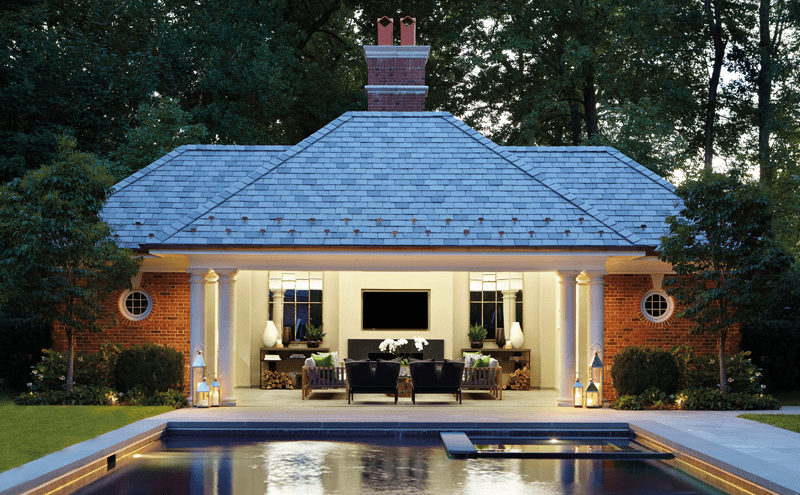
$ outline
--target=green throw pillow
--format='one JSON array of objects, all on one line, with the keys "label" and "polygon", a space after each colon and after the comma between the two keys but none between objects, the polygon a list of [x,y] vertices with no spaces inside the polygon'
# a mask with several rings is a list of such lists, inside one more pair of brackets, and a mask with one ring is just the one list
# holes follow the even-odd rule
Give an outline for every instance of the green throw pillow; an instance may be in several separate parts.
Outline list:
[{"label": "green throw pillow", "polygon": [[475,361],[474,367],[477,368],[489,367],[491,356],[486,355],[488,356],[483,356],[479,358]]},{"label": "green throw pillow", "polygon": [[324,356],[319,356],[315,354],[311,356],[314,360],[316,367],[334,367],[333,357],[329,354]]}]

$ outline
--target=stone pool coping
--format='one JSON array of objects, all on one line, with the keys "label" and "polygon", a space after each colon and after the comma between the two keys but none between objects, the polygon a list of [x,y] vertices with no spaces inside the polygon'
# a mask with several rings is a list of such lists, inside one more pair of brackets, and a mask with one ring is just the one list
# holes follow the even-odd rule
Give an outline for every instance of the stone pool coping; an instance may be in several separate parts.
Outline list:
[{"label": "stone pool coping", "polygon": [[[243,407],[208,410],[180,410],[145,419],[62,450],[0,474],[0,494],[49,493],[42,485],[55,482],[60,485],[85,476],[99,476],[104,472],[108,457],[115,454],[118,465],[137,449],[157,439],[169,428],[232,434],[249,430],[302,432],[372,430],[379,432],[401,429],[408,435],[428,430],[465,431],[483,429],[537,429],[544,432],[568,429],[591,430],[623,427],[683,454],[685,458],[698,460],[731,475],[735,488],[737,479],[747,480],[775,493],[790,495],[800,495],[800,434],[737,418],[743,411],[719,412],[590,410],[550,407],[521,411],[510,408],[487,409],[487,403],[469,407],[433,402],[425,406],[398,407],[375,403],[353,407],[332,407],[303,409]],[[786,407],[777,414],[800,414],[800,407]]]}]

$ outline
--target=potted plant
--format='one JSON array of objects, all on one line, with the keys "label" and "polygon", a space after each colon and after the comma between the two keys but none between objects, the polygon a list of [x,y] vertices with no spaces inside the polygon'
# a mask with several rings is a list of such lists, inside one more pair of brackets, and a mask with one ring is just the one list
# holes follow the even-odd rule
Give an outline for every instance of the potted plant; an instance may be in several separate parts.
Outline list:
[{"label": "potted plant", "polygon": [[310,348],[315,348],[320,346],[320,342],[326,334],[323,331],[322,325],[318,326],[309,323],[305,325],[305,333],[307,340],[307,346]]},{"label": "potted plant", "polygon": [[483,348],[483,339],[485,339],[487,334],[486,329],[481,325],[475,324],[470,326],[468,336],[471,342],[471,348]]}]

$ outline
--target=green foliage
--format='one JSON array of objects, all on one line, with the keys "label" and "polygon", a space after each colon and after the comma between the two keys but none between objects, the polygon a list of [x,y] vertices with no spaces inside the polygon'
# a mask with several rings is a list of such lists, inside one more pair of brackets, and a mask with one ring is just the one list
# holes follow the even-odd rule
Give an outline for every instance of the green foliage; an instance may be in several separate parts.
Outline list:
[{"label": "green foliage", "polygon": [[743,327],[743,347],[749,349],[753,356],[753,360],[759,367],[763,369],[764,381],[771,391],[785,390],[792,391],[800,381],[800,325],[796,319],[771,320],[767,319],[758,319]]},{"label": "green foliage", "polygon": [[305,332],[306,340],[311,341],[321,341],[326,334],[323,331],[322,325],[316,326],[308,322],[305,326]]},{"label": "green foliage", "polygon": [[612,409],[623,410],[662,409],[672,409],[675,405],[675,394],[668,395],[654,387],[650,387],[640,395],[624,395],[617,398],[611,405]]},{"label": "green foliage", "polygon": [[[680,369],[680,385],[682,389],[703,389],[715,387],[719,373],[719,362],[716,356],[704,356],[695,354],[692,346],[685,344],[671,348]],[[750,358],[750,351],[742,351],[734,355],[726,357],[727,381],[727,389],[731,392],[750,394],[762,394],[767,387],[762,383],[763,377],[761,371]]]},{"label": "green foliage", "polygon": [[121,180],[158,159],[177,148],[183,145],[200,143],[207,134],[205,126],[201,124],[190,125],[191,115],[182,109],[178,100],[167,98],[160,98],[155,105],[140,103],[135,119],[137,124],[125,134],[125,140],[119,148],[111,154],[111,158],[114,163],[114,176],[117,181]]},{"label": "green foliage", "polygon": [[780,408],[779,402],[770,395],[733,392],[722,393],[716,388],[694,388],[680,391],[676,396],[676,402],[681,409],[692,410],[739,410],[770,409],[775,410]]},{"label": "green foliage", "polygon": [[188,401],[181,391],[175,390],[169,390],[148,394],[139,387],[135,387],[125,393],[119,393],[119,401],[131,406],[168,406],[177,409],[188,407]]},{"label": "green foliage", "polygon": [[614,362],[611,368],[611,374],[615,390],[619,396],[632,395],[640,395],[646,390],[653,387],[668,394],[673,394],[678,388],[679,376],[677,362],[671,353],[658,348],[654,349],[631,346],[620,351],[614,357]]},{"label": "green foliage", "polygon": [[471,342],[481,342],[485,339],[487,334],[487,330],[481,325],[477,324],[472,324],[468,332],[468,337]]},{"label": "green foliage", "polygon": [[[117,345],[108,343],[100,344],[100,351],[93,353],[86,353],[76,352],[73,379],[75,387],[113,387],[113,372],[120,349]],[[68,365],[68,356],[57,352],[51,349],[42,349],[43,357],[35,366],[31,366],[31,381],[27,384],[31,392],[41,392],[62,391],[67,388],[66,378]]]},{"label": "green foliage", "polygon": [[[781,272],[791,265],[791,258],[771,241],[771,209],[769,200],[758,185],[744,182],[739,172],[732,170],[727,174],[705,173],[700,178],[688,181],[676,189],[676,193],[683,201],[683,208],[678,216],[668,217],[669,235],[662,238],[662,260],[670,263],[678,276],[666,281],[668,290],[684,308],[676,316],[695,321],[693,332],[714,334],[719,337],[719,361],[725,363],[724,350],[728,331],[736,325],[745,324],[757,315],[763,308],[771,288]],[[724,392],[726,385],[726,370],[722,365],[719,377],[719,388]]]},{"label": "green foliage", "polygon": [[20,405],[111,405],[116,403],[116,395],[114,391],[108,387],[93,385],[86,386],[77,386],[70,390],[48,390],[25,392],[14,399],[15,404]]},{"label": "green foliage", "polygon": [[158,392],[165,392],[169,390],[184,391],[184,377],[185,359],[182,353],[173,348],[152,343],[147,343],[142,345],[132,346],[122,351],[117,358],[114,375],[117,390],[127,391],[138,388],[148,397]]},{"label": "green foliage", "polygon": [[112,186],[112,180],[104,165],[91,155],[75,151],[75,141],[70,138],[62,138],[59,159],[54,164],[28,173],[22,178],[0,188],[0,267],[5,281],[0,287],[0,304],[5,308],[16,308],[19,312],[34,311],[42,320],[60,323],[66,333],[69,349],[67,384],[71,388],[73,337],[76,333],[101,330],[97,322],[102,312],[102,301],[116,289],[130,284],[130,277],[137,272],[139,263],[129,250],[119,248],[111,236],[111,228],[98,217]]}]

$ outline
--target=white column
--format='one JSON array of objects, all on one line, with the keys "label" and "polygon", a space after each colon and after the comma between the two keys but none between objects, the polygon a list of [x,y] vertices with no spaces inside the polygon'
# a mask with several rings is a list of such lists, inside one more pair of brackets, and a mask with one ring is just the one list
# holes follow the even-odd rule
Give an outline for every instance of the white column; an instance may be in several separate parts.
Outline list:
[{"label": "white column", "polygon": [[233,393],[236,381],[235,370],[236,326],[235,318],[236,314],[235,282],[238,270],[234,269],[214,269],[219,277],[218,283],[219,289],[219,342],[218,357],[221,391],[221,406],[235,406],[237,401]]},{"label": "white column", "polygon": [[[599,356],[605,367],[604,346],[604,277],[608,273],[604,271],[585,271],[589,279],[589,319],[590,338],[588,351],[590,366],[594,356],[594,350],[599,350]],[[597,384],[602,394],[604,394],[605,388],[605,384]]]},{"label": "white column", "polygon": [[[190,368],[198,350],[203,351],[203,356],[204,360],[208,359],[205,349],[205,297],[207,268],[199,269],[192,268],[187,270],[190,275],[190,332],[189,355],[189,364]],[[190,390],[190,404],[193,403],[195,390]]]},{"label": "white column", "polygon": [[561,383],[558,406],[573,406],[571,393],[576,367],[576,289],[577,282],[576,277],[582,272],[578,271],[557,271],[561,290],[561,326],[562,330],[561,341],[561,354],[559,362],[561,366]]}]

